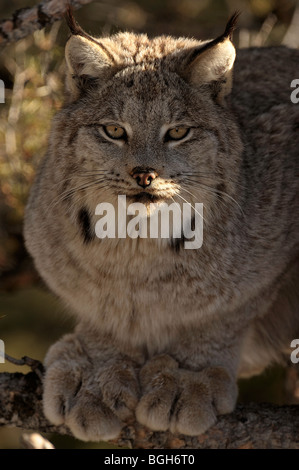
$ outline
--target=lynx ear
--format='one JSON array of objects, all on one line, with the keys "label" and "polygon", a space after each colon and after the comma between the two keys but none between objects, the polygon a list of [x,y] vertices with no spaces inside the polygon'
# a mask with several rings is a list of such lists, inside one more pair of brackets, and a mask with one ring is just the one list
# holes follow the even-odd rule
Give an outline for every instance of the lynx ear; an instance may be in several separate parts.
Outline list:
[{"label": "lynx ear", "polygon": [[75,99],[88,88],[94,84],[96,80],[106,79],[108,75],[116,73],[116,63],[114,58],[110,51],[99,41],[93,38],[83,31],[83,30],[76,22],[73,16],[70,8],[68,8],[66,17],[68,25],[72,34],[66,45],[65,51],[65,55],[67,67],[67,75],[66,84],[73,98]]},{"label": "lynx ear", "polygon": [[235,29],[236,23],[239,13],[235,13],[230,19],[227,24],[225,31],[223,35],[208,43],[203,46],[194,49],[190,54],[187,60],[187,64],[185,68],[185,76],[189,82],[199,86],[204,85],[210,85],[212,90],[213,95],[218,103],[223,104],[225,96],[230,93],[232,85],[232,74],[233,66],[236,54],[234,45],[231,42],[233,30]]}]

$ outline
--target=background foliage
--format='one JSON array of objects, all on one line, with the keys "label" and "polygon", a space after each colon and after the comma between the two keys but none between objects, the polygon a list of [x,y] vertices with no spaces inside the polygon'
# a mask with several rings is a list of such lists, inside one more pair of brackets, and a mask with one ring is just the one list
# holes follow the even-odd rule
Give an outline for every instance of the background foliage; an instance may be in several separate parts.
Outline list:
[{"label": "background foliage", "polygon": [[[69,33],[63,21],[3,49],[0,53],[0,77],[6,84],[6,103],[0,105],[0,338],[4,340],[7,354],[17,357],[27,355],[41,360],[50,344],[71,327],[71,322],[65,314],[64,309],[42,283],[24,247],[22,233],[22,224],[24,208],[37,165],[46,148],[51,119],[63,102],[64,44]],[[94,35],[109,34],[122,30],[145,32],[150,35],[167,34],[189,36],[201,39],[213,38],[221,33],[230,14],[237,9],[242,12],[234,39],[235,44],[240,47],[286,44],[298,48],[299,11],[296,0],[151,0],[107,0],[93,2],[76,12],[76,17],[85,30]],[[289,398],[284,370],[275,369],[265,373],[263,377],[240,383],[240,400],[273,401],[277,403],[287,402]],[[0,20],[11,16],[16,9],[36,5],[36,0],[1,0]],[[0,448],[19,447],[19,430],[0,430]],[[55,441],[56,447],[81,447],[85,445],[70,438],[60,438]],[[0,372],[21,370],[5,362],[0,365]]]}]

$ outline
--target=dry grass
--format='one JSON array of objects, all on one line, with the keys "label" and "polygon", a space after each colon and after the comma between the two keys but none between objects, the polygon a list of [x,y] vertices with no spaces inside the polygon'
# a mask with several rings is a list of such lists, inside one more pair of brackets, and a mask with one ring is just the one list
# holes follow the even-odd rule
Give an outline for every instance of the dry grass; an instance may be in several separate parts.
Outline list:
[{"label": "dry grass", "polygon": [[0,146],[1,150],[0,157],[0,188],[6,205],[14,210],[16,219],[23,216],[24,206],[39,158],[45,152],[51,119],[62,103],[61,79],[63,72],[63,50],[55,45],[59,24],[55,24],[49,33],[38,31],[32,36],[19,42],[14,46],[10,47],[9,54],[5,55],[4,66],[12,76],[13,86],[12,90],[6,89],[5,98],[6,103],[2,109],[0,117]]}]

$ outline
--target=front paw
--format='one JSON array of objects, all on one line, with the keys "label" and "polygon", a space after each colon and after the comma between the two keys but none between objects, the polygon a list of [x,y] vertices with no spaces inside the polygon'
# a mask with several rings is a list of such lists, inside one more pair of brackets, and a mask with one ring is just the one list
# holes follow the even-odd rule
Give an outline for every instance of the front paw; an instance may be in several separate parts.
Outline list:
[{"label": "front paw", "polygon": [[86,441],[95,441],[115,439],[120,433],[122,426],[122,420],[134,415],[135,408],[137,404],[139,395],[139,388],[133,364],[125,358],[114,359],[101,364],[100,358],[91,358],[75,335],[68,335],[51,347],[46,359],[46,372],[44,380],[44,394],[43,398],[44,412],[49,421],[56,425],[66,424],[76,438]]},{"label": "front paw", "polygon": [[158,356],[147,362],[140,372],[140,379],[142,387],[142,397],[136,409],[137,420],[142,424],[155,431],[164,431],[169,430],[175,434],[198,435],[204,432],[215,423],[217,415],[229,413],[234,409],[237,397],[237,385],[230,377],[227,371],[221,367],[210,367],[198,372],[180,369],[177,362],[168,355]]}]

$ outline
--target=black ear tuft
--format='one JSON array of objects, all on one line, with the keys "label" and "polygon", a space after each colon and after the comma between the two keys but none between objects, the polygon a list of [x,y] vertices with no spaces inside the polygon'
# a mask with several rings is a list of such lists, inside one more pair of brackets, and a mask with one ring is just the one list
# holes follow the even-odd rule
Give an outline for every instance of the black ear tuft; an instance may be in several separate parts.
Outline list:
[{"label": "black ear tuft", "polygon": [[74,35],[81,36],[93,41],[94,43],[94,39],[87,34],[77,22],[73,14],[73,11],[71,6],[69,2],[68,3],[65,18],[72,35]]},{"label": "black ear tuft", "polygon": [[198,48],[194,49],[193,53],[189,55],[189,62],[191,62],[199,55],[218,44],[219,44],[229,39],[231,42],[233,32],[236,28],[238,18],[241,13],[240,11],[236,11],[230,18],[227,23],[224,33],[216,38],[217,39],[212,40],[203,46],[199,46]]},{"label": "black ear tuft", "polygon": [[238,19],[241,13],[240,11],[236,11],[230,18],[227,23],[225,31],[222,37],[224,38],[228,38],[231,40],[232,40],[232,36],[237,24]]},{"label": "black ear tuft", "polygon": [[83,29],[77,22],[74,17],[72,8],[69,2],[68,3],[65,18],[68,26],[73,36],[80,36],[87,39],[93,43],[98,45],[104,51],[111,61],[115,62],[114,61],[112,54],[111,55],[105,46],[99,41],[92,37],[87,33],[83,30]]},{"label": "black ear tuft", "polygon": [[72,8],[70,4],[71,3],[68,3],[66,12],[65,17],[67,24],[70,30],[73,35],[84,35],[81,33],[84,33],[81,27],[79,26],[74,17]]}]

